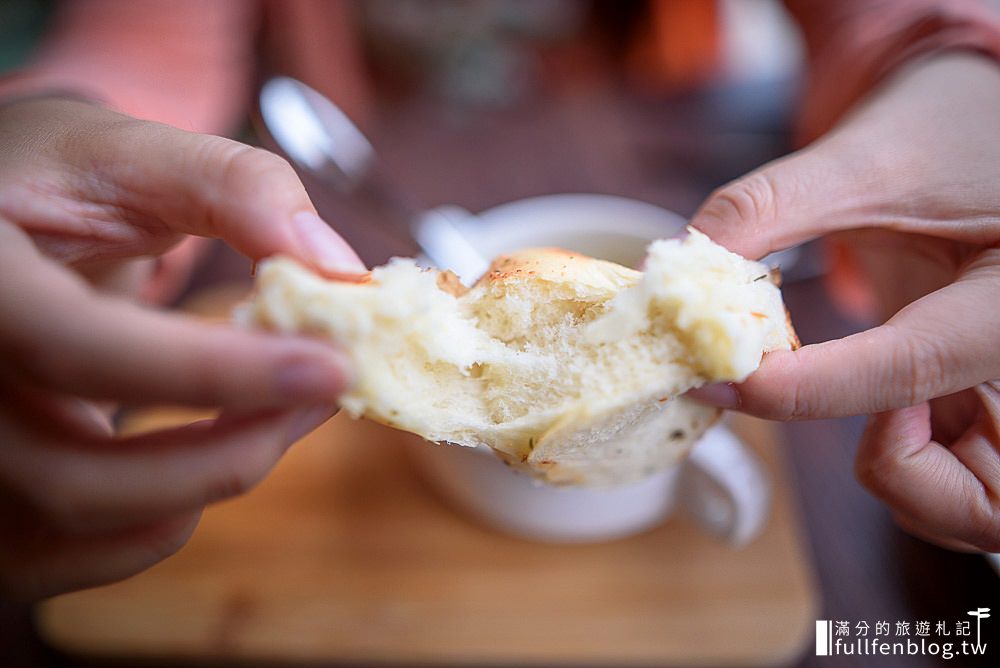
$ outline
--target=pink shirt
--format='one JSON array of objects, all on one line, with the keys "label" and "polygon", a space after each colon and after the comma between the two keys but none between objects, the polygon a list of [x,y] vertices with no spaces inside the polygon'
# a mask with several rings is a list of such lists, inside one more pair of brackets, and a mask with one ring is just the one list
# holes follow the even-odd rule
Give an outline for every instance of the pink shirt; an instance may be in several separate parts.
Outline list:
[{"label": "pink shirt", "polygon": [[[272,66],[299,77],[330,95],[350,111],[365,106],[366,95],[347,3],[318,0],[170,0],[74,0],[64,3],[54,27],[29,67],[0,81],[0,96],[56,88],[92,95],[133,116],[157,120],[186,129],[224,134],[243,118],[257,66],[255,37],[262,26]],[[787,5],[803,29],[809,52],[807,84],[799,117],[799,138],[806,142],[827,131],[854,102],[900,64],[921,55],[945,49],[971,49],[1000,58],[1000,16],[975,0],[787,0]]]},{"label": "pink shirt", "polygon": [[809,60],[805,93],[798,120],[798,140],[803,144],[826,132],[851,105],[900,65],[919,56],[947,49],[974,50],[1000,60],[1000,14],[975,0],[786,0],[786,5],[802,27],[808,50]]},{"label": "pink shirt", "polygon": [[0,97],[57,89],[96,98],[131,116],[167,123],[188,130],[218,134],[230,133],[245,119],[254,78],[264,66],[304,79],[340,103],[348,112],[362,113],[368,99],[355,35],[350,26],[350,3],[340,0],[66,0],[59,5],[52,28],[25,69],[0,79]]}]

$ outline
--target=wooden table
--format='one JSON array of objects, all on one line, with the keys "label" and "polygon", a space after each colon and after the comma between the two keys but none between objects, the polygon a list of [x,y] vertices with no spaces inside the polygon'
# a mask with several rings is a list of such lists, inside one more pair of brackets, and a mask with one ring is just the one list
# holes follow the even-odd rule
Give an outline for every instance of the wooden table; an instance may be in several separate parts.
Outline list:
[{"label": "wooden table", "polygon": [[[416,437],[341,413],[293,447],[264,483],[245,496],[209,507],[189,543],[177,555],[124,582],[55,598],[39,607],[40,632],[55,646],[82,657],[138,662],[151,659],[221,663],[262,660],[323,664],[332,661],[397,665],[472,665],[765,666],[787,664],[810,646],[818,603],[809,555],[772,423],[734,415],[729,427],[757,452],[772,484],[772,512],[760,537],[737,550],[709,536],[680,514],[659,527],[626,539],[587,545],[546,544],[529,541],[489,528],[437,494],[410,459],[421,448],[435,447]],[[122,427],[130,432],[164,428],[207,416],[205,411],[152,408],[127,413]]]},{"label": "wooden table", "polygon": [[[688,214],[716,185],[788,149],[783,118],[764,111],[750,119],[724,111],[741,108],[739,98],[720,105],[707,98],[638,100],[620,94],[611,86],[594,85],[553,92],[542,100],[505,112],[470,114],[458,119],[431,105],[409,103],[387,110],[370,129],[390,171],[406,182],[414,194],[430,204],[453,202],[475,211],[510,199],[555,192],[602,192],[637,197]],[[796,491],[806,522],[823,597],[820,618],[881,620],[956,619],[972,606],[996,604],[1000,598],[1000,581],[982,557],[947,552],[906,536],[893,525],[887,511],[857,484],[851,470],[853,455],[863,422],[862,418],[783,425],[788,460],[798,483]],[[836,317],[817,280],[788,285],[785,295],[799,333],[805,343],[841,336],[857,327]],[[36,643],[24,642],[31,630],[23,607],[6,605],[0,609],[0,652],[8,652],[26,665],[66,665]],[[356,244],[368,262],[383,260],[386,252],[362,224],[363,216],[316,190],[318,207]],[[198,283],[246,274],[247,264],[221,249]],[[884,657],[878,666],[937,666],[930,657]],[[846,659],[834,662],[806,655],[799,666],[856,665]],[[875,665],[860,658],[856,666]],[[777,94],[771,96],[778,106],[783,99]],[[964,665],[957,658],[948,665]]]}]

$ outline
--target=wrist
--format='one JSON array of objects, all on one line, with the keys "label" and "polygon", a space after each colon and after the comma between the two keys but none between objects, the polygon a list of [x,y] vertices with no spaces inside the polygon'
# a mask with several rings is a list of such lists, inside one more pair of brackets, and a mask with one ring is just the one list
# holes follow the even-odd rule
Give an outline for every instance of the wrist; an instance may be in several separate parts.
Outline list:
[{"label": "wrist", "polygon": [[937,51],[912,60],[898,68],[886,81],[886,85],[911,78],[919,78],[922,85],[944,84],[957,78],[961,81],[978,81],[977,85],[984,85],[988,87],[1000,88],[1000,59],[993,55],[969,48],[952,48]]},{"label": "wrist", "polygon": [[[997,116],[995,110],[1000,109],[1000,62],[988,55],[969,49],[950,49],[936,52],[913,60],[901,67],[853,105],[829,133],[829,137],[847,134],[847,129],[873,123],[885,137],[894,137],[902,147],[922,135],[905,137],[919,128],[925,136],[952,135],[961,130],[964,135],[979,134],[984,140],[989,138],[995,129],[991,119]],[[940,121],[946,118],[957,124],[967,119],[969,125],[962,127],[943,127]]]},{"label": "wrist", "polygon": [[85,103],[97,106],[106,106],[105,101],[98,97],[73,89],[48,88],[28,91],[16,92],[5,94],[0,88],[0,109],[17,104],[43,101],[47,100],[66,101]]},{"label": "wrist", "polygon": [[55,80],[51,77],[28,70],[20,70],[0,76],[0,107],[24,101],[49,98],[66,99],[101,105],[107,105],[105,97],[96,91],[85,86],[79,85],[74,82],[66,82]]}]

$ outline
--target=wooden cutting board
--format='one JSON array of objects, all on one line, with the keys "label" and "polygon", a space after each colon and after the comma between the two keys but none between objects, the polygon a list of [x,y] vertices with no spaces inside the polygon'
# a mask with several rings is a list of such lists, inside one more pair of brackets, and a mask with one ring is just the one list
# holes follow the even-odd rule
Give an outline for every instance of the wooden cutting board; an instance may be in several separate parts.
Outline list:
[{"label": "wooden cutting board", "polygon": [[[422,663],[669,665],[776,665],[796,659],[810,639],[819,602],[773,425],[745,418],[734,420],[733,428],[759,451],[775,486],[773,515],[762,537],[741,550],[732,550],[681,519],[630,539],[590,546],[561,546],[532,543],[488,530],[446,505],[424,486],[407,456],[408,448],[429,447],[409,436],[366,421],[352,421],[341,414],[292,448],[266,482],[245,496],[210,507],[189,544],[174,557],[125,582],[51,599],[37,609],[40,633],[58,650],[91,658]],[[151,409],[130,416],[130,429],[152,428],[204,416],[185,410]]]}]

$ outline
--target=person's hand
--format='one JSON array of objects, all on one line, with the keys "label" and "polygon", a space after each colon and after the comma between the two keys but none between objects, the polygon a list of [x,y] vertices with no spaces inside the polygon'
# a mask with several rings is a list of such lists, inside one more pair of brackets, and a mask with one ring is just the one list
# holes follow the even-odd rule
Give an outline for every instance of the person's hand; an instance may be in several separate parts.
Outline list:
[{"label": "person's hand", "polygon": [[[209,324],[141,306],[96,287],[136,269],[131,258],[160,255],[190,235],[221,238],[254,260],[281,252],[323,271],[356,272],[364,269],[354,252],[318,218],[300,182],[286,162],[272,154],[217,137],[194,134],[130,118],[84,102],[54,99],[16,101],[0,108],[0,595],[33,598],[124,578],[168,556],[186,542],[205,504],[245,491],[263,477],[290,444],[329,417],[349,377],[345,357],[328,345],[304,338],[270,336],[220,324]],[[222,407],[217,420],[131,437],[118,437],[101,407],[106,403],[165,403]]]},{"label": "person's hand", "polygon": [[889,318],[882,325],[846,338],[767,355],[758,371],[740,386],[711,386],[696,397],[766,418],[788,420],[872,414],[857,455],[856,472],[860,480],[891,507],[899,523],[914,534],[953,548],[1000,551],[1000,224],[1000,64],[971,53],[949,53],[910,64],[851,112],[834,131],[804,150],[770,164],[712,194],[691,223],[730,249],[753,258],[832,232],[838,248],[850,250],[853,265],[870,280],[879,304]]}]

